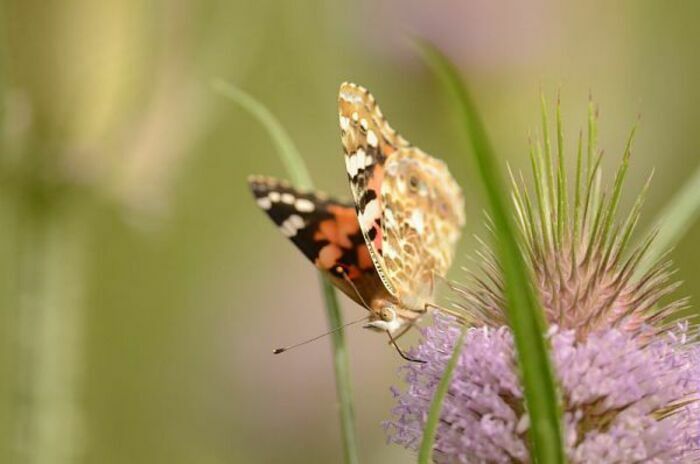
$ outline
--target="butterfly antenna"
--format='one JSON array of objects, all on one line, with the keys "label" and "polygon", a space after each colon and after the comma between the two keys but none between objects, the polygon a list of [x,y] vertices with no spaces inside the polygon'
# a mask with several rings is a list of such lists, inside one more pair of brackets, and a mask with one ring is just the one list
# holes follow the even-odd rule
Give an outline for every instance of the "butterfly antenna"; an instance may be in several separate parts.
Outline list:
[{"label": "butterfly antenna", "polygon": [[351,286],[361,303],[367,310],[371,311],[371,309],[360,293],[353,281],[349,277],[345,269],[341,266],[337,266],[335,271],[342,275],[346,283]]},{"label": "butterfly antenna", "polygon": [[292,349],[312,342],[331,334],[339,331],[349,326],[368,320],[367,316],[362,318],[351,322],[346,323],[327,332],[307,340],[285,347],[277,348],[273,350],[273,354],[279,354],[288,351]]}]

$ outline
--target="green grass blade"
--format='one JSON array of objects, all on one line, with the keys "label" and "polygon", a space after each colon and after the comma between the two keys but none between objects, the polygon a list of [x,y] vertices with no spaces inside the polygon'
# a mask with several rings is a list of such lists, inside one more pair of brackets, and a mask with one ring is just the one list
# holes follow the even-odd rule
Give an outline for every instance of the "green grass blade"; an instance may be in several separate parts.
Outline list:
[{"label": "green grass blade", "polygon": [[488,201],[506,286],[507,314],[514,336],[525,394],[525,398],[531,421],[529,436],[532,461],[541,464],[566,462],[563,448],[560,407],[556,385],[545,338],[545,324],[543,314],[533,288],[530,274],[521,252],[512,222],[513,218],[493,151],[478,113],[455,67],[438,51],[430,45],[420,43],[419,48],[424,58],[440,79],[448,92],[459,114],[459,122],[463,131],[470,140],[473,153]]},{"label": "green grass blade", "polygon": [[268,132],[277,149],[277,153],[289,174],[291,181],[299,188],[308,189],[312,188],[311,177],[300,153],[287,132],[270,110],[252,96],[235,86],[220,79],[212,80],[212,87],[215,91],[237,103],[261,123]]},{"label": "green grass blade", "polygon": [[[300,154],[291,138],[277,119],[266,107],[254,98],[240,89],[219,79],[212,82],[214,90],[236,102],[260,122],[268,132],[276,146],[277,152],[287,171],[292,182],[298,187],[308,189],[312,188],[311,178]],[[340,411],[341,429],[344,458],[344,462],[350,464],[358,464],[357,444],[354,421],[354,411],[350,383],[349,365],[343,329],[332,332],[331,336],[333,351],[333,360]],[[323,276],[319,274],[329,327],[333,329],[341,326],[343,322],[334,288]]]},{"label": "green grass blade", "polygon": [[[343,330],[339,330],[331,334],[333,347],[333,360],[335,372],[337,393],[339,404],[344,458],[344,462],[348,464],[359,464],[358,450],[354,420],[354,411],[351,390],[350,373],[345,338]],[[319,274],[320,283],[322,287],[329,328],[341,327],[343,323],[334,286]]]},{"label": "green grass blade", "polygon": [[424,429],[421,444],[418,455],[418,464],[427,464],[431,462],[432,452],[442,408],[442,404],[448,391],[454,369],[457,364],[464,343],[464,339],[467,329],[465,326],[456,342],[454,349],[433,397]]},{"label": "green grass blade", "polygon": [[640,272],[647,269],[664,253],[678,242],[690,228],[700,217],[700,165],[692,175],[661,211],[654,222],[654,229],[658,229],[658,235],[646,255],[640,267]]}]

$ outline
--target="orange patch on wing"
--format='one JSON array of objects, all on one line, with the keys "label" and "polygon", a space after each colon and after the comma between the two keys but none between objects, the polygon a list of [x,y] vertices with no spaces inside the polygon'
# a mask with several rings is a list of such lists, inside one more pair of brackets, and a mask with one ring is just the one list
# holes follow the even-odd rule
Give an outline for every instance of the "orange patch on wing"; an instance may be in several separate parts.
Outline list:
[{"label": "orange patch on wing", "polygon": [[389,157],[388,156],[395,151],[395,149],[391,144],[383,143],[381,149],[385,157]]},{"label": "orange patch on wing", "polygon": [[359,224],[355,210],[349,207],[334,206],[330,206],[329,211],[336,217],[333,219],[328,219],[319,223],[319,229],[314,236],[315,240],[325,240],[344,248],[351,248],[353,244],[349,237],[359,232]]},{"label": "orange patch on wing", "polygon": [[321,268],[327,270],[332,268],[336,265],[337,261],[343,254],[341,249],[337,245],[330,243],[322,248],[319,252],[318,258],[316,260],[316,265]]},{"label": "orange patch on wing", "polygon": [[348,236],[356,234],[359,230],[359,221],[356,212],[354,208],[348,208],[330,207],[329,210],[336,215],[339,230],[343,235]]},{"label": "orange patch on wing", "polygon": [[362,275],[362,271],[355,266],[354,265],[346,268],[345,271],[346,271],[348,276],[351,280],[355,280],[356,279]]},{"label": "orange patch on wing", "polygon": [[323,220],[319,225],[319,230],[314,234],[314,239],[318,241],[322,240],[326,240],[332,243],[338,243],[338,230],[336,221],[333,219]]},{"label": "orange patch on wing", "polygon": [[358,264],[361,269],[369,269],[375,267],[371,259],[367,246],[363,244],[362,246],[358,247],[357,252]]}]

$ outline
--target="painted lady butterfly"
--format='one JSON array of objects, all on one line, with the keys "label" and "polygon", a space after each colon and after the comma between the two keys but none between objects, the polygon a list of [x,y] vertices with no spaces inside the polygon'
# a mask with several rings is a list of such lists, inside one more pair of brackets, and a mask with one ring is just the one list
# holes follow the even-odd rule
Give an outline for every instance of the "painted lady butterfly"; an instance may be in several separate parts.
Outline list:
[{"label": "painted lady butterfly", "polygon": [[318,192],[302,192],[282,181],[260,177],[250,177],[249,183],[258,204],[305,255],[345,294],[370,311],[367,327],[395,334],[405,332],[426,312],[432,300],[436,276],[444,277],[451,264],[464,221],[464,202],[461,190],[444,163],[413,146],[388,125],[373,97],[365,88],[345,82],[338,93],[339,118],[347,172],[354,203],[338,201]]}]

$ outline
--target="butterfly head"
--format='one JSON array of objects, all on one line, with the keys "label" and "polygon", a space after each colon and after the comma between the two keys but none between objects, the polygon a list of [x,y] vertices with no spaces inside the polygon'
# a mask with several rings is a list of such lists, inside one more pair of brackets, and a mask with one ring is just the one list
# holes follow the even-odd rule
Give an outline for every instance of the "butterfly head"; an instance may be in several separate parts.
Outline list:
[{"label": "butterfly head", "polygon": [[371,312],[368,322],[364,327],[378,331],[394,333],[398,332],[407,325],[412,323],[420,317],[420,313],[403,308],[391,302],[385,301],[381,301],[372,305]]}]

